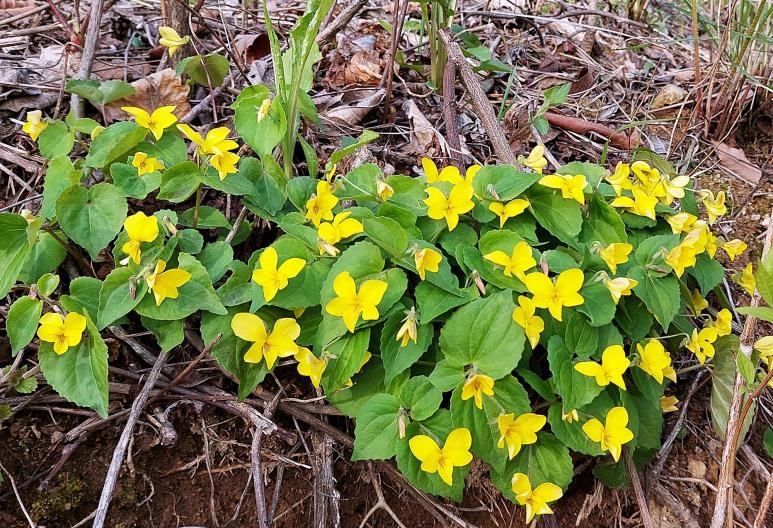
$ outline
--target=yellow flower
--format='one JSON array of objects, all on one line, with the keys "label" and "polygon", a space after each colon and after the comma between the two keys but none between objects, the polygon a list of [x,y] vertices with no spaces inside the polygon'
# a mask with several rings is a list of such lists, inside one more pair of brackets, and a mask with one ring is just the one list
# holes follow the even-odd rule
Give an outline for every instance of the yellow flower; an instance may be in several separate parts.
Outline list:
[{"label": "yellow flower", "polygon": [[629,259],[629,255],[633,249],[632,244],[622,243],[611,243],[599,251],[599,255],[604,261],[613,273],[617,273],[617,265],[626,263]]},{"label": "yellow flower", "polygon": [[[320,223],[318,227],[318,235],[321,240],[331,245],[335,245],[343,239],[348,238],[356,234],[362,233],[364,229],[362,223],[356,219],[350,217],[352,211],[345,211],[335,215],[332,223],[326,222]],[[324,248],[320,248],[320,255],[324,254]]]},{"label": "yellow flower", "polygon": [[291,318],[281,318],[276,321],[270,334],[264,322],[259,316],[249,313],[236,313],[231,321],[231,327],[235,335],[241,339],[253,343],[244,355],[244,361],[248,363],[258,363],[265,358],[267,368],[272,369],[277,358],[292,356],[299,352],[299,347],[295,342],[299,335],[301,330],[296,320]]},{"label": "yellow flower", "polygon": [[500,230],[509,218],[513,218],[523,213],[530,204],[527,199],[514,199],[505,204],[501,202],[495,201],[491,202],[489,206],[489,210],[496,214],[500,220]]},{"label": "yellow flower", "polygon": [[105,129],[106,128],[100,125],[97,125],[97,126],[93,128],[90,134],[91,139],[93,140],[101,134]]},{"label": "yellow flower", "polygon": [[743,270],[740,275],[736,275],[735,279],[736,283],[740,285],[746,292],[749,296],[753,296],[756,289],[756,281],[753,272],[753,268],[750,262]]},{"label": "yellow flower", "polygon": [[684,175],[672,178],[664,177],[661,182],[666,196],[661,200],[667,205],[671,204],[675,199],[680,198],[678,199],[684,198],[685,194],[684,187],[689,183],[690,179],[689,177]]},{"label": "yellow flower", "polygon": [[439,171],[435,163],[430,159],[426,158],[422,158],[421,163],[426,179],[426,183],[430,184],[439,181],[445,181],[455,183],[463,182],[459,170],[454,166],[448,166]]},{"label": "yellow flower", "polygon": [[442,255],[436,251],[430,248],[426,248],[420,249],[416,248],[413,253],[416,268],[421,280],[424,280],[426,271],[433,272],[438,272],[440,264],[442,260]]},{"label": "yellow flower", "polygon": [[612,186],[617,196],[621,196],[622,190],[632,190],[632,185],[629,176],[631,171],[630,169],[630,165],[619,161],[616,166],[615,171],[612,175],[606,176],[605,178]]},{"label": "yellow flower", "polygon": [[555,320],[562,321],[562,308],[582,305],[585,299],[578,293],[582,286],[584,278],[582,270],[577,268],[573,268],[563,271],[553,282],[544,273],[534,272],[524,277],[523,282],[533,295],[533,305],[538,308],[547,308]]},{"label": "yellow flower", "polygon": [[406,316],[403,320],[403,324],[398,330],[396,336],[396,340],[401,342],[401,347],[407,346],[409,341],[413,341],[415,345],[417,342],[417,320],[415,308],[412,307],[411,309],[405,312]]},{"label": "yellow flower", "polygon": [[630,365],[630,362],[626,356],[623,347],[619,345],[610,345],[603,351],[601,364],[594,361],[589,361],[579,362],[574,366],[575,370],[586,376],[595,377],[596,383],[600,386],[606,386],[611,382],[626,391],[625,383],[622,376]]},{"label": "yellow flower", "polygon": [[261,103],[257,113],[256,120],[259,123],[268,116],[271,107],[272,101],[270,97],[266,97]]},{"label": "yellow flower", "polygon": [[473,192],[472,186],[465,184],[457,184],[452,187],[448,197],[439,189],[434,187],[430,187],[426,189],[428,197],[422,201],[427,205],[427,213],[430,218],[437,220],[445,219],[450,232],[458,225],[459,216],[468,212],[473,209],[474,205],[472,200]]},{"label": "yellow flower", "polygon": [[601,451],[609,451],[615,461],[619,461],[622,449],[622,445],[631,441],[634,437],[632,431],[627,428],[629,417],[627,411],[624,407],[614,407],[607,414],[603,426],[598,419],[594,418],[585,423],[582,428],[591,441],[599,443]]},{"label": "yellow flower", "polygon": [[160,260],[155,265],[154,272],[145,278],[149,291],[153,292],[157,307],[161,304],[165,298],[177,299],[178,295],[178,288],[187,283],[191,278],[191,274],[183,269],[176,268],[165,271],[166,265],[166,261]]},{"label": "yellow flower", "polygon": [[218,127],[208,131],[206,137],[203,137],[191,127],[186,124],[178,124],[177,127],[190,141],[197,145],[197,152],[201,155],[221,155],[225,152],[238,148],[238,144],[233,140],[227,138],[231,131],[226,127]]},{"label": "yellow flower", "polygon": [[173,28],[165,26],[160,26],[159,31],[160,37],[159,44],[168,48],[169,55],[170,57],[174,55],[178,49],[184,46],[190,42],[190,36],[181,37]]},{"label": "yellow flower", "polygon": [[657,197],[648,194],[637,188],[632,189],[633,197],[621,196],[613,200],[610,205],[613,207],[623,208],[632,214],[649,218],[655,221],[655,207],[658,201]]},{"label": "yellow flower", "polygon": [[483,409],[483,404],[482,395],[494,396],[494,381],[491,377],[481,374],[474,374],[466,379],[462,388],[461,399],[464,401],[474,397],[474,403],[478,409]]},{"label": "yellow flower", "polygon": [[[675,374],[671,365],[671,359],[670,355],[659,341],[655,339],[649,339],[644,347],[640,342],[636,345],[639,358],[638,366],[652,377],[659,383],[663,383],[664,377],[671,379],[676,383]],[[671,376],[673,372],[673,379]]]},{"label": "yellow flower", "polygon": [[681,277],[686,269],[696,265],[696,253],[695,249],[683,243],[681,243],[669,251],[669,252],[664,259],[666,263],[672,267],[677,277]]},{"label": "yellow flower", "polygon": [[660,399],[660,404],[662,412],[666,413],[669,412],[674,412],[678,410],[677,406],[676,406],[679,401],[675,396],[662,396]]},{"label": "yellow flower", "polygon": [[698,219],[695,216],[685,212],[681,212],[674,215],[665,216],[666,221],[670,224],[673,234],[681,234],[679,233],[690,231]]},{"label": "yellow flower", "polygon": [[640,185],[648,190],[652,190],[661,180],[661,175],[658,169],[650,166],[647,162],[641,161],[634,161],[631,165],[631,169]]},{"label": "yellow flower", "polygon": [[543,170],[547,165],[547,160],[544,156],[545,152],[544,144],[538,144],[532,149],[527,158],[523,159],[523,165],[524,165],[532,169],[537,173],[542,174]]},{"label": "yellow flower", "polygon": [[522,445],[529,445],[537,442],[537,437],[536,433],[543,428],[547,421],[545,416],[532,413],[527,413],[517,416],[512,413],[508,414],[499,414],[497,421],[499,431],[501,436],[497,444],[498,449],[507,446],[509,459],[511,460],[520,452]]},{"label": "yellow flower", "polygon": [[236,165],[240,159],[238,155],[228,151],[225,151],[220,154],[215,154],[210,158],[209,163],[218,173],[220,180],[223,181],[228,174],[232,174],[238,172]]},{"label": "yellow flower", "polygon": [[691,299],[694,309],[696,315],[701,313],[704,309],[708,307],[708,301],[704,298],[699,290],[693,288],[691,295]]},{"label": "yellow flower", "polygon": [[519,296],[518,300],[519,304],[514,310],[512,316],[514,322],[523,328],[526,336],[529,340],[532,349],[536,348],[539,342],[541,332],[544,330],[544,320],[539,316],[535,315],[535,306],[531,299],[525,296]]},{"label": "yellow flower", "polygon": [[394,189],[391,185],[380,179],[376,179],[376,187],[377,195],[380,201],[384,202],[394,195]]},{"label": "yellow flower", "polygon": [[566,413],[564,413],[562,409],[562,421],[564,421],[571,424],[572,423],[576,421],[579,421],[579,417],[577,409],[573,409]]},{"label": "yellow flower", "polygon": [[317,358],[308,348],[299,346],[298,351],[294,354],[294,358],[298,361],[297,370],[300,375],[309,377],[314,387],[319,388],[322,376],[328,363],[327,357]]},{"label": "yellow flower", "polygon": [[557,174],[542,177],[538,183],[543,186],[560,190],[564,199],[573,199],[584,206],[585,200],[584,189],[587,185],[586,177],[582,175],[564,175]]},{"label": "yellow flower", "polygon": [[149,157],[146,153],[138,152],[134,156],[132,162],[132,166],[138,169],[138,176],[143,176],[144,174],[151,173],[164,169],[164,162],[157,159]]},{"label": "yellow flower", "polygon": [[622,296],[630,296],[633,288],[634,288],[638,285],[638,281],[629,278],[619,277],[612,279],[605,279],[603,282],[605,286],[609,291],[612,296],[614,303],[617,304]]},{"label": "yellow flower", "polygon": [[305,217],[306,219],[311,221],[315,227],[319,227],[322,220],[333,220],[333,215],[332,210],[339,202],[338,198],[333,194],[331,185],[327,181],[321,180],[317,182],[316,193],[306,203],[306,207],[307,211]]},{"label": "yellow flower", "polygon": [[772,356],[773,358],[773,336],[766,336],[761,338],[754,343],[753,348],[757,350],[759,354],[761,360],[768,364]]},{"label": "yellow flower", "polygon": [[539,515],[552,514],[553,512],[548,503],[556,501],[561,497],[563,493],[561,488],[555,484],[548,482],[542,483],[532,490],[531,484],[528,476],[523,473],[515,473],[512,478],[511,482],[512,490],[518,503],[526,507],[526,524],[530,523],[535,515]]},{"label": "yellow flower", "polygon": [[729,335],[732,331],[732,315],[729,309],[721,309],[717,314],[716,320],[714,324],[714,327],[717,331],[718,336],[722,336]]},{"label": "yellow flower", "polygon": [[302,270],[306,263],[305,259],[297,258],[290,258],[286,260],[278,267],[278,255],[274,247],[268,246],[259,257],[260,267],[254,270],[252,274],[252,280],[261,287],[265,301],[269,302],[276,296],[277,292],[287,287],[290,279],[296,277]]},{"label": "yellow flower", "polygon": [[483,256],[484,259],[498,266],[502,266],[504,275],[508,277],[515,277],[523,281],[525,276],[525,272],[536,266],[536,260],[533,258],[532,249],[525,241],[519,241],[514,247],[511,255],[509,256],[501,250],[494,251]]},{"label": "yellow flower", "polygon": [[48,122],[42,120],[42,110],[35,110],[27,112],[25,122],[22,126],[22,131],[28,134],[33,141],[36,141],[42,132],[47,128]]},{"label": "yellow flower", "polygon": [[431,437],[424,435],[416,435],[409,440],[409,447],[414,456],[422,462],[421,469],[430,474],[437,472],[441,478],[447,485],[452,486],[453,467],[463,467],[470,463],[473,457],[469,450],[472,444],[472,437],[468,428],[458,428],[451,431],[442,449]]},{"label": "yellow flower", "polygon": [[155,216],[148,216],[141,211],[126,218],[124,222],[124,228],[129,239],[122,247],[122,251],[128,255],[135,264],[140,264],[141,258],[141,253],[140,244],[143,242],[152,242],[158,237],[159,231],[158,223]]},{"label": "yellow flower", "polygon": [[175,106],[172,105],[168,106],[163,106],[156,109],[150,114],[142,108],[134,107],[121,107],[121,110],[133,116],[137,125],[150,131],[157,140],[161,138],[165,129],[177,122],[177,118],[174,114]]},{"label": "yellow flower", "polygon": [[381,301],[388,287],[387,283],[382,280],[366,280],[360,287],[358,291],[354,280],[347,270],[338,274],[334,280],[333,287],[336,297],[326,304],[325,309],[328,314],[342,318],[346,327],[350,332],[354,332],[355,326],[360,316],[365,321],[379,319],[379,314],[377,306]]},{"label": "yellow flower", "polygon": [[747,244],[739,239],[734,239],[729,241],[722,243],[720,247],[726,252],[731,261],[734,261],[736,257],[744,252],[747,248]]},{"label": "yellow flower", "polygon": [[709,217],[709,224],[713,224],[717,219],[719,217],[727,213],[727,209],[725,202],[725,191],[720,191],[716,196],[709,190],[702,190],[698,193]]},{"label": "yellow flower", "polygon": [[73,312],[68,313],[66,317],[58,313],[52,312],[48,312],[41,317],[39,322],[40,326],[37,331],[37,335],[41,341],[53,343],[53,349],[55,353],[59,355],[64,354],[71,347],[77,346],[80,342],[87,323],[86,319],[83,315]]},{"label": "yellow flower", "polygon": [[692,335],[686,345],[686,347],[695,354],[701,364],[704,364],[707,357],[710,358],[714,357],[715,351],[713,345],[718,336],[716,328],[712,327],[706,327],[698,331],[697,329],[693,329]]}]

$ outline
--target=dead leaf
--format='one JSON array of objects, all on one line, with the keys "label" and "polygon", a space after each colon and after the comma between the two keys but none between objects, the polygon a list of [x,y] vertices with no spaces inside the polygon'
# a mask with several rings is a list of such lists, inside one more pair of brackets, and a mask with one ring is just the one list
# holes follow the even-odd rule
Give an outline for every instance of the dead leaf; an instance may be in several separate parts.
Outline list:
[{"label": "dead leaf", "polygon": [[162,106],[175,106],[174,114],[180,119],[189,112],[191,107],[188,101],[189,93],[189,87],[181,81],[172,69],[168,68],[131,83],[136,90],[133,95],[119,100],[112,103],[105,108],[106,118],[111,121],[126,118],[126,114],[119,108],[123,106],[133,106],[141,108],[150,113],[155,109]]},{"label": "dead leaf", "polygon": [[0,0],[0,17],[10,17],[28,11],[35,9],[37,6],[34,0]]},{"label": "dead leaf", "polygon": [[243,59],[245,65],[249,65],[256,60],[262,59],[271,53],[270,45],[268,37],[264,32],[260,34],[248,34],[237,36],[234,41],[234,46],[237,52]]},{"label": "dead leaf", "polygon": [[719,165],[735,176],[745,181],[750,184],[755,185],[759,182],[762,176],[762,170],[750,162],[742,149],[732,147],[724,143],[713,142],[719,159]]},{"label": "dead leaf", "polygon": [[442,153],[441,147],[444,143],[442,136],[432,125],[424,115],[412,99],[407,99],[401,108],[406,114],[411,125],[411,146],[415,152],[427,157],[436,157]]},{"label": "dead leaf", "polygon": [[[328,120],[346,126],[356,125],[372,110],[376,107],[383,101],[385,94],[385,89],[379,89],[367,88],[365,89],[353,90],[345,92],[341,95],[338,95],[327,98],[323,103],[328,107],[323,110],[321,108],[319,113],[322,120]],[[319,101],[316,96],[315,102]]]},{"label": "dead leaf", "polygon": [[383,76],[384,62],[380,57],[380,53],[375,50],[371,51],[360,51],[353,54],[346,66],[344,74],[346,83],[352,85],[358,85],[375,86],[379,84]]},{"label": "dead leaf", "polygon": [[586,91],[594,85],[595,77],[595,71],[592,67],[584,66],[577,75],[576,80],[572,82],[569,94],[573,94]]},{"label": "dead leaf", "polygon": [[651,104],[651,110],[656,110],[681,103],[688,95],[687,91],[675,84],[667,84],[661,88],[654,98]]}]

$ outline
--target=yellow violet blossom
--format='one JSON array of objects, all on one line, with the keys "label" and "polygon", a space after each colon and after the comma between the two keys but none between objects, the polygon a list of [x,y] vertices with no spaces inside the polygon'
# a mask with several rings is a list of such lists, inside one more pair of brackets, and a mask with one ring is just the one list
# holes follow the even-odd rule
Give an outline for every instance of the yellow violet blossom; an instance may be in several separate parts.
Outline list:
[{"label": "yellow violet blossom", "polygon": [[604,279],[603,283],[610,293],[615,304],[617,304],[622,296],[630,296],[633,288],[635,288],[638,284],[638,280],[622,277],[611,279]]},{"label": "yellow violet blossom", "polygon": [[690,231],[693,227],[698,219],[693,215],[686,212],[681,212],[674,215],[665,216],[666,221],[670,224],[673,234],[678,234]]},{"label": "yellow violet blossom", "polygon": [[570,424],[574,422],[579,421],[579,417],[577,409],[573,409],[565,413],[564,413],[562,408],[562,417],[561,415],[562,420]]},{"label": "yellow violet blossom", "polygon": [[630,253],[633,249],[633,245],[626,243],[611,243],[599,250],[599,255],[604,261],[612,272],[616,274],[618,265],[628,262]]},{"label": "yellow violet blossom", "polygon": [[771,356],[773,358],[773,336],[766,336],[759,339],[754,343],[753,348],[757,350],[759,354],[761,360],[767,365],[769,365]]},{"label": "yellow violet blossom", "polygon": [[732,331],[732,315],[729,309],[721,309],[717,314],[717,316],[713,326],[717,331],[718,336],[722,336],[729,335]]},{"label": "yellow violet blossom", "polygon": [[537,437],[536,433],[543,428],[547,421],[546,417],[542,415],[531,413],[527,413],[517,416],[513,413],[507,414],[499,414],[497,421],[499,431],[501,436],[497,444],[497,448],[504,448],[506,444],[508,451],[508,457],[511,461],[520,451],[522,446],[537,443]]},{"label": "yellow violet blossom", "polygon": [[36,141],[40,135],[48,126],[48,122],[42,120],[42,110],[33,110],[26,113],[26,120],[22,127],[22,131],[28,134],[33,141]]},{"label": "yellow violet blossom", "polygon": [[146,153],[138,152],[134,156],[132,162],[132,166],[138,169],[138,176],[142,177],[145,174],[151,173],[162,170],[165,168],[163,161],[150,157]]},{"label": "yellow violet blossom", "polygon": [[258,363],[265,358],[267,368],[272,369],[277,359],[281,357],[288,357],[293,356],[299,352],[299,347],[295,342],[301,331],[300,327],[295,319],[289,318],[281,318],[276,321],[270,333],[265,323],[259,316],[249,313],[236,313],[231,321],[231,327],[235,335],[241,339],[253,343],[244,355],[244,361],[248,363]]},{"label": "yellow violet blossom", "polygon": [[316,388],[320,388],[321,379],[328,363],[327,357],[318,358],[306,347],[299,346],[297,352],[293,355],[297,362],[297,370],[299,374],[310,378],[312,385]]},{"label": "yellow violet blossom", "polygon": [[305,218],[311,221],[315,227],[319,227],[322,220],[333,220],[333,216],[332,209],[338,204],[339,200],[333,193],[331,185],[327,181],[321,180],[317,182],[316,192],[306,203],[306,211]]},{"label": "yellow violet blossom", "polygon": [[410,340],[417,344],[417,317],[415,308],[413,306],[411,309],[405,312],[406,316],[403,320],[403,324],[398,330],[396,336],[396,340],[401,342],[401,348],[407,346]]},{"label": "yellow violet blossom", "polygon": [[662,384],[665,377],[676,383],[676,374],[671,364],[671,359],[670,355],[659,341],[655,339],[649,339],[644,347],[641,343],[637,343],[636,347],[639,358],[638,366],[658,382]]},{"label": "yellow violet blossom", "polygon": [[157,307],[167,298],[175,299],[179,296],[178,288],[187,283],[191,278],[191,274],[187,271],[177,268],[166,270],[166,262],[160,259],[156,264],[153,273],[145,278],[149,291],[153,292]]},{"label": "yellow violet blossom", "polygon": [[522,162],[522,164],[532,169],[537,173],[542,174],[543,170],[547,165],[547,160],[544,155],[545,153],[545,149],[544,144],[539,144],[534,147],[526,158]]},{"label": "yellow violet blossom", "polygon": [[462,388],[461,399],[464,401],[474,397],[475,406],[479,409],[483,409],[483,404],[482,395],[494,396],[494,381],[491,377],[481,374],[476,373],[468,377],[465,381]]},{"label": "yellow violet blossom", "polygon": [[465,177],[463,178],[458,168],[454,166],[447,166],[438,172],[438,168],[433,161],[427,158],[422,158],[421,162],[426,178],[426,182],[429,184],[440,181],[449,182],[454,185],[471,186],[475,176],[482,167],[478,165],[474,165],[468,168],[465,173]]},{"label": "yellow violet blossom", "polygon": [[379,314],[377,306],[381,301],[388,287],[387,283],[382,280],[365,280],[358,291],[354,280],[347,270],[340,273],[334,278],[333,287],[336,297],[326,304],[325,309],[328,314],[342,318],[346,328],[353,333],[357,322],[360,317],[365,321],[379,319]]},{"label": "yellow violet blossom", "polygon": [[530,273],[524,277],[523,282],[533,295],[533,305],[538,308],[547,308],[554,319],[562,322],[562,310],[564,306],[569,307],[582,305],[585,299],[578,293],[582,286],[584,278],[582,270],[578,268],[572,268],[561,272],[553,281],[544,273],[536,272]]},{"label": "yellow violet blossom", "polygon": [[613,207],[622,208],[635,215],[646,217],[655,220],[655,207],[658,202],[658,198],[643,191],[637,188],[633,188],[632,193],[633,197],[621,196],[613,200],[610,204]]},{"label": "yellow violet blossom", "polygon": [[553,512],[548,503],[556,501],[561,497],[563,493],[561,488],[555,484],[548,482],[542,483],[532,490],[531,484],[528,476],[523,473],[515,473],[512,478],[511,483],[512,490],[518,503],[525,506],[526,510],[526,523],[529,524],[536,515],[552,514]]},{"label": "yellow violet blossom", "polygon": [[533,256],[531,247],[524,241],[519,241],[514,247],[510,256],[501,250],[494,251],[483,256],[484,259],[494,264],[503,268],[504,275],[508,277],[515,277],[523,281],[525,276],[525,272],[535,267],[537,263]]},{"label": "yellow violet blossom", "polygon": [[409,440],[409,447],[414,456],[422,462],[421,469],[426,472],[432,474],[437,472],[441,478],[447,485],[452,486],[453,467],[462,467],[467,465],[471,462],[473,457],[469,450],[472,444],[472,437],[468,428],[457,428],[450,432],[442,448],[431,438],[425,435],[416,435]]},{"label": "yellow violet blossom", "polygon": [[424,248],[420,249],[416,248],[413,252],[415,266],[421,280],[425,280],[425,276],[427,271],[435,273],[439,271],[439,265],[442,261],[442,255],[436,251],[430,248]]},{"label": "yellow violet blossom", "polygon": [[155,216],[148,216],[141,211],[126,218],[123,225],[129,239],[121,248],[135,264],[140,264],[141,258],[141,243],[154,241],[159,236],[159,229],[157,220]]},{"label": "yellow violet blossom", "polygon": [[41,341],[53,343],[53,350],[58,355],[64,354],[70,347],[75,347],[80,343],[83,333],[86,328],[87,322],[86,318],[82,315],[74,312],[69,312],[65,317],[61,314],[53,312],[48,312],[41,317],[39,322],[40,326],[37,331],[37,335]]},{"label": "yellow violet blossom", "polygon": [[228,174],[233,174],[237,172],[236,164],[240,159],[238,155],[228,151],[221,152],[223,153],[213,155],[209,160],[210,165],[217,171],[221,181],[223,181]]},{"label": "yellow violet blossom", "polygon": [[184,46],[190,42],[190,36],[181,37],[172,27],[162,26],[159,29],[159,36],[160,34],[159,44],[167,48],[170,58],[174,55],[178,49]]},{"label": "yellow violet blossom", "polygon": [[171,105],[157,108],[150,114],[142,108],[125,106],[120,109],[133,116],[137,125],[150,131],[158,141],[161,137],[165,129],[177,122],[177,118],[174,114],[175,106]]},{"label": "yellow violet blossom", "polygon": [[280,265],[278,265],[278,255],[274,247],[268,246],[261,254],[259,258],[260,267],[254,270],[252,274],[252,280],[262,288],[263,295],[266,302],[270,302],[276,295],[281,290],[288,286],[289,280],[297,276],[302,270],[306,264],[306,260],[299,258],[290,258],[286,260]]},{"label": "yellow violet blossom", "polygon": [[[364,228],[360,221],[351,217],[351,211],[347,211],[336,214],[332,222],[323,222],[318,225],[318,235],[320,239],[330,245],[334,245],[344,239],[363,232]],[[324,248],[320,247],[320,255],[325,253]]]},{"label": "yellow violet blossom", "polygon": [[564,175],[556,174],[542,177],[538,182],[542,186],[560,190],[564,199],[572,199],[584,206],[585,200],[584,190],[587,185],[587,178],[583,175]]},{"label": "yellow violet blossom", "polygon": [[238,144],[233,140],[227,138],[231,131],[226,127],[217,127],[208,131],[205,138],[203,137],[191,127],[186,124],[178,124],[177,127],[190,141],[197,145],[197,153],[201,155],[221,155],[227,151],[233,150],[238,148]]},{"label": "yellow violet blossom", "polygon": [[380,179],[376,179],[376,190],[379,201],[385,202],[394,195],[394,189],[391,185]]},{"label": "yellow violet blossom", "polygon": [[753,296],[756,289],[756,280],[753,273],[753,268],[750,262],[743,270],[741,274],[735,276],[735,282],[741,286],[749,296]]},{"label": "yellow violet blossom", "polygon": [[684,187],[689,183],[690,179],[688,176],[683,175],[681,176],[677,176],[673,178],[664,177],[661,182],[665,195],[661,201],[667,205],[669,205],[676,199],[684,198],[685,194]]},{"label": "yellow violet blossom", "polygon": [[659,401],[660,401],[660,406],[663,413],[674,412],[678,410],[677,405],[680,401],[674,396],[662,396]]},{"label": "yellow violet blossom", "polygon": [[703,296],[699,290],[693,288],[691,295],[691,299],[696,315],[701,313],[704,309],[708,307],[708,302]]},{"label": "yellow violet blossom", "polygon": [[271,97],[266,97],[261,103],[257,113],[256,120],[259,123],[268,116],[272,103]]},{"label": "yellow violet blossom", "polygon": [[718,192],[716,196],[709,190],[703,190],[698,193],[709,217],[709,224],[714,224],[718,217],[726,214],[727,210],[725,203],[725,192],[723,191]]},{"label": "yellow violet blossom", "polygon": [[747,248],[747,244],[739,239],[734,239],[729,241],[723,242],[720,246],[727,254],[731,261],[734,261],[736,257],[744,252]]},{"label": "yellow violet blossom", "polygon": [[629,417],[627,411],[624,407],[614,407],[607,414],[603,425],[598,419],[594,418],[585,423],[582,428],[591,441],[599,443],[601,451],[609,451],[615,461],[618,462],[621,455],[623,445],[631,441],[634,437],[632,431],[627,428]]},{"label": "yellow violet blossom", "polygon": [[629,361],[622,346],[618,345],[610,345],[603,351],[601,364],[594,361],[586,361],[575,364],[574,369],[584,375],[595,378],[596,383],[600,386],[606,386],[611,382],[626,391],[625,383],[622,376],[630,365]]},{"label": "yellow violet blossom", "polygon": [[664,257],[664,261],[673,268],[675,274],[678,278],[682,276],[686,268],[695,266],[696,262],[696,253],[695,249],[683,243],[681,243],[670,250],[668,254]]},{"label": "yellow violet blossom", "polygon": [[430,187],[426,189],[428,197],[422,201],[427,205],[427,213],[430,218],[437,220],[445,219],[450,232],[458,226],[459,216],[468,212],[473,209],[474,203],[471,199],[473,195],[473,189],[471,185],[461,185],[457,184],[452,187],[448,197],[439,189],[434,187]]},{"label": "yellow violet blossom", "polygon": [[497,215],[500,220],[500,229],[502,228],[508,219],[518,216],[528,208],[530,204],[527,199],[514,199],[506,203],[495,201],[491,202],[489,206],[489,210]]},{"label": "yellow violet blossom", "polygon": [[718,337],[718,333],[715,327],[706,327],[698,331],[698,329],[693,329],[692,334],[686,345],[686,347],[695,354],[698,359],[700,364],[705,364],[706,358],[710,358],[714,357],[715,352],[713,344]]},{"label": "yellow violet blossom", "polygon": [[538,345],[541,333],[544,329],[544,320],[539,316],[535,315],[535,307],[532,300],[525,296],[519,296],[518,300],[519,304],[514,310],[512,316],[514,322],[523,328],[525,334],[529,341],[533,350]]},{"label": "yellow violet blossom", "polygon": [[631,170],[630,165],[619,161],[615,169],[614,173],[605,177],[607,181],[613,188],[617,196],[621,196],[622,190],[632,190],[632,185],[629,177]]}]

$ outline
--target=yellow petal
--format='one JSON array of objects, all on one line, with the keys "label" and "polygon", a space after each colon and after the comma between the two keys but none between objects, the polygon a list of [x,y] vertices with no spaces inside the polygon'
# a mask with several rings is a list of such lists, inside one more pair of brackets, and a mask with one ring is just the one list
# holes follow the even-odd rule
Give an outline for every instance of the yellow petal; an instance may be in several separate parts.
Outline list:
[{"label": "yellow petal", "polygon": [[268,336],[267,330],[264,322],[259,316],[249,313],[236,313],[232,319],[231,323],[231,327],[235,335],[241,339],[257,343],[262,347]]}]

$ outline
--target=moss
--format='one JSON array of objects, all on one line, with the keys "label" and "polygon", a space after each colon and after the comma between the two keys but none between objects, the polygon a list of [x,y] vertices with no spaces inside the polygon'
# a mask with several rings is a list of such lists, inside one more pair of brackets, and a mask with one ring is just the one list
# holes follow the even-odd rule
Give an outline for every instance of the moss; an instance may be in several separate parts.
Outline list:
[{"label": "moss", "polygon": [[46,492],[37,500],[32,504],[30,514],[35,522],[57,520],[60,515],[78,508],[83,500],[85,493],[86,484],[83,480],[76,478],[68,478],[60,474],[59,479],[60,484],[55,488]]}]

